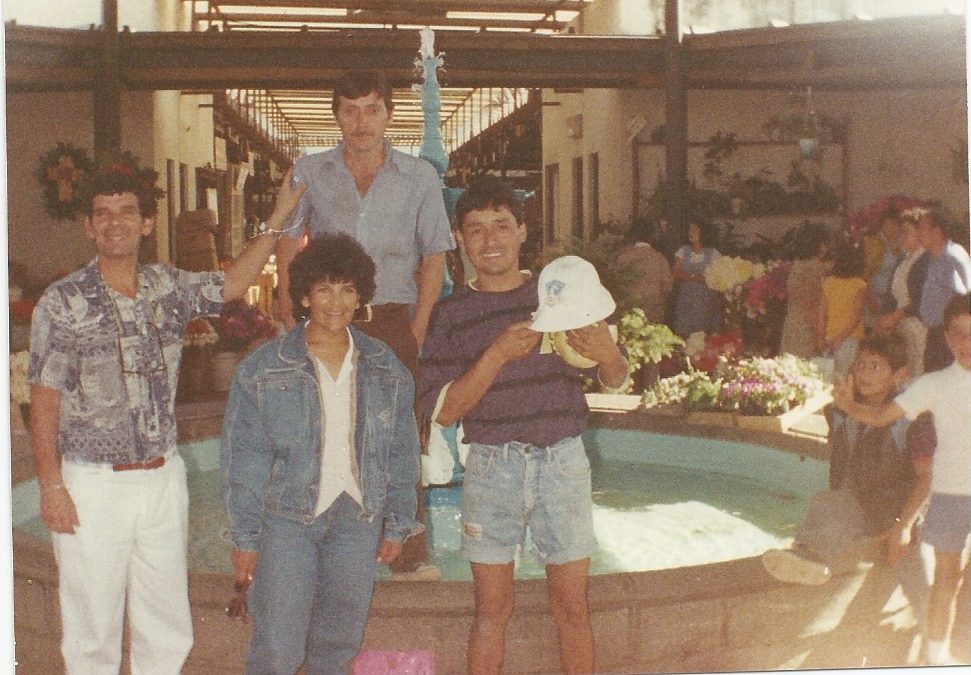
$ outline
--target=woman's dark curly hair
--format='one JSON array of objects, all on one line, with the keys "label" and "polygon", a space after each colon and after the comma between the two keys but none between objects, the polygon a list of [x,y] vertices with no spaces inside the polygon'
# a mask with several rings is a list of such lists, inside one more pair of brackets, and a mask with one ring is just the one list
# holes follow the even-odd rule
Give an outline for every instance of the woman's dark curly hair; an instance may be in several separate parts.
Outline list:
[{"label": "woman's dark curly hair", "polygon": [[313,240],[294,258],[289,267],[290,277],[289,293],[293,303],[293,315],[295,319],[302,320],[308,316],[309,310],[301,303],[309,293],[313,285],[321,281],[332,281],[351,282],[358,294],[363,305],[371,301],[375,290],[375,264],[358,242],[347,234],[327,234]]}]

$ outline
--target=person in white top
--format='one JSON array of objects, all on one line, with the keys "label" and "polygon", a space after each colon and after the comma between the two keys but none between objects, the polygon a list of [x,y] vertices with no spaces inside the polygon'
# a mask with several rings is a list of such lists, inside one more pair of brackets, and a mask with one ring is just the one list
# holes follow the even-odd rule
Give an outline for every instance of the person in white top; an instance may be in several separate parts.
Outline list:
[{"label": "person in white top", "polygon": [[933,414],[938,445],[934,453],[930,503],[928,508],[924,539],[935,548],[935,569],[925,631],[925,658],[929,665],[957,664],[951,653],[950,644],[956,609],[957,596],[967,568],[971,513],[971,421],[971,296],[966,294],[953,297],[944,310],[944,331],[946,342],[954,357],[954,362],[942,370],[926,373],[886,406],[874,407],[853,401],[852,375],[834,386],[834,402],[848,414],[866,424],[885,426],[904,416],[911,419],[928,410]]},{"label": "person in white top", "polygon": [[906,341],[908,349],[908,369],[910,378],[916,378],[923,374],[923,358],[927,335],[927,327],[920,321],[919,310],[923,285],[926,277],[930,256],[921,244],[917,236],[915,219],[907,217],[900,218],[899,241],[903,256],[893,273],[890,290],[896,306],[893,310],[876,317],[873,326],[875,331],[887,333],[895,331],[901,334]]}]

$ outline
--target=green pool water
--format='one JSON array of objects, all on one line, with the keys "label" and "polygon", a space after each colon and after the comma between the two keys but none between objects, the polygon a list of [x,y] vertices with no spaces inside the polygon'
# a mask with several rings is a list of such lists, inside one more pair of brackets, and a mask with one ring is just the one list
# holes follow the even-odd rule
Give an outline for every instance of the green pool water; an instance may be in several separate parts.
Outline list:
[{"label": "green pool water", "polygon": [[[592,460],[594,522],[599,548],[591,563],[592,574],[652,570],[723,561],[757,555],[770,548],[788,544],[804,512],[809,496],[827,483],[827,464],[761,446],[637,431],[594,429],[583,436]],[[185,445],[181,450],[189,468],[190,518],[189,567],[196,571],[228,572],[231,546],[225,536],[227,521],[220,497],[221,473],[218,469],[218,440]],[[436,488],[426,489],[426,522],[431,542],[430,561],[441,568],[445,579],[471,579],[469,564],[458,556],[461,533],[458,507],[460,487]],[[14,525],[40,538],[49,537],[37,514],[36,483],[32,481],[14,487]],[[545,573],[533,557],[528,540],[517,563],[516,578],[542,577]]]}]

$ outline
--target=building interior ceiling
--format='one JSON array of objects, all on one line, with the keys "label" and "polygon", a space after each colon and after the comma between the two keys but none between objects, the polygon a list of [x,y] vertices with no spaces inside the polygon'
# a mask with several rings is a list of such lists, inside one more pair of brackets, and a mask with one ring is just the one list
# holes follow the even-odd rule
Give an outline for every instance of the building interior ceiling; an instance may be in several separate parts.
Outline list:
[{"label": "building interior ceiling", "polygon": [[[400,0],[206,0],[193,2],[189,0],[193,30],[228,32],[307,32],[327,34],[370,33],[379,41],[385,32],[410,32],[414,35],[416,56],[418,44],[417,31],[429,26],[438,34],[446,33],[474,38],[476,33],[513,32],[549,35],[566,32],[570,24],[592,0]],[[331,145],[339,139],[340,134],[330,110],[332,94],[331,89],[271,88],[264,93],[305,146]],[[484,120],[486,127],[526,101],[526,90],[503,87],[478,88],[447,86],[441,88],[441,118],[443,122],[462,116]],[[394,91],[394,116],[387,133],[395,142],[403,145],[420,143],[423,118],[421,98],[415,87],[396,87]],[[416,64],[414,81],[419,84],[421,76]]]},{"label": "building interior ceiling", "polygon": [[[572,25],[582,24],[584,10],[598,0],[183,0],[192,17],[192,30],[181,32],[119,32],[114,47],[122,87],[131,90],[171,89],[194,92],[243,90],[259,96],[278,127],[286,127],[288,139],[299,138],[299,145],[327,145],[340,136],[330,112],[331,84],[342,72],[365,64],[385,71],[395,88],[395,119],[389,133],[403,144],[419,142],[423,117],[419,96],[411,87],[421,79],[415,64],[420,44],[418,29],[429,25],[435,32],[435,50],[443,53],[441,118],[443,126],[458,123],[485,128],[497,114],[508,115],[507,102],[529,100],[537,109],[542,103],[526,91],[547,88],[576,92],[585,88],[665,88],[666,79],[666,40],[659,36],[596,36],[572,34]],[[966,23],[961,16],[932,16],[756,28],[683,36],[684,85],[691,89],[853,90],[966,86]],[[45,29],[7,24],[6,39],[7,90],[95,89],[103,78],[104,34],[99,31]]]}]

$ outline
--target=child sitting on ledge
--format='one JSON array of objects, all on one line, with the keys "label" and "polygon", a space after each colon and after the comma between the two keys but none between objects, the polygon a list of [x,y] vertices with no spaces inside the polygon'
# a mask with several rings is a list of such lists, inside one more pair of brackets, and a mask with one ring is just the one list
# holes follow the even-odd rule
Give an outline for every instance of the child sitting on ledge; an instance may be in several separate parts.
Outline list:
[{"label": "child sitting on ledge", "polygon": [[[829,425],[830,489],[814,495],[791,550],[769,550],[761,558],[767,573],[783,582],[822,585],[835,573],[851,570],[860,560],[881,558],[897,569],[898,578],[918,617],[923,617],[928,589],[917,531],[922,521],[920,514],[929,493],[933,449],[935,444],[934,429],[930,415],[923,415],[912,423],[903,418],[885,425],[866,425],[832,406],[826,410]],[[878,407],[889,404],[907,376],[907,355],[905,339],[896,334],[873,334],[861,340],[852,368],[855,400]]]}]

